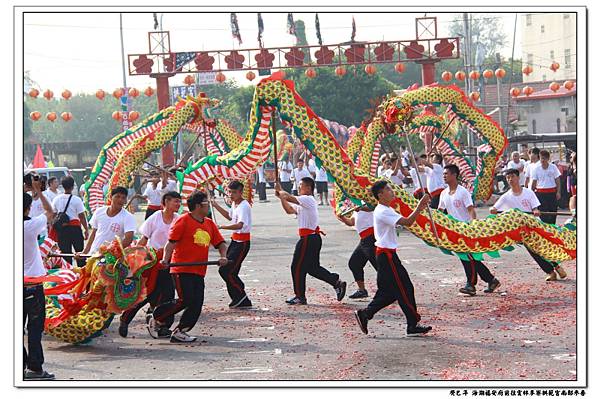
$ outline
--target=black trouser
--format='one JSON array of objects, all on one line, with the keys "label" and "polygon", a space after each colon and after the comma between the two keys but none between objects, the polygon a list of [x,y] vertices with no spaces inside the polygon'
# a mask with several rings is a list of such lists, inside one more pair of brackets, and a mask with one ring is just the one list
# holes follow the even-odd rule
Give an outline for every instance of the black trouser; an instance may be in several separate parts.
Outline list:
[{"label": "black trouser", "polygon": [[557,263],[548,261],[544,259],[539,255],[534,252],[526,246],[525,247],[529,253],[543,271],[547,274],[549,274],[553,272],[555,268],[558,264]]},{"label": "black trouser", "polygon": [[[168,269],[158,271],[156,279],[156,284],[154,290],[150,293],[147,296],[144,300],[132,307],[124,311],[121,316],[121,322],[128,324],[131,322],[139,310],[144,306],[149,303],[151,308],[154,309],[159,305],[174,300],[174,288],[172,279]],[[174,321],[174,315],[171,315],[164,320],[163,325],[166,327],[170,327]]]},{"label": "black trouser", "polygon": [[259,200],[262,201],[266,200],[267,199],[266,192],[266,182],[259,182],[257,185],[257,189],[259,196]]},{"label": "black trouser", "polygon": [[[83,251],[84,247],[84,239],[82,231],[80,226],[72,226],[68,225],[63,227],[59,230],[57,230],[57,235],[58,245],[62,253],[70,253],[79,252]],[[86,264],[85,260],[78,260],[76,264],[80,267],[82,267]],[[72,257],[66,257],[65,259],[70,265],[72,261]]]},{"label": "black trouser", "polygon": [[145,213],[145,220],[147,220],[151,215],[160,210],[161,209],[147,209]]},{"label": "black trouser", "polygon": [[372,319],[377,312],[382,309],[397,301],[406,317],[408,326],[415,326],[421,318],[418,312],[414,292],[414,287],[406,270],[401,263],[396,253],[383,252],[376,256],[378,266],[377,277],[377,291],[374,297],[365,310],[368,319]]},{"label": "black trouser", "polygon": [[228,248],[226,257],[231,263],[225,266],[219,267],[219,274],[226,283],[228,294],[233,301],[238,301],[242,299],[246,296],[244,283],[238,276],[241,266],[249,251],[250,247],[250,241],[242,242],[232,240]]},{"label": "black trouser", "polygon": [[24,368],[34,371],[42,371],[42,366],[44,362],[43,350],[41,343],[45,320],[45,298],[42,284],[30,287],[24,287],[23,295],[23,321],[27,328],[27,350],[24,344]]},{"label": "black trouser", "polygon": [[431,197],[430,205],[428,206],[433,209],[437,209],[439,205],[440,198],[440,194],[438,194],[436,195]]},{"label": "black trouser", "polygon": [[291,181],[283,182],[282,180],[281,185],[282,189],[286,192],[291,194],[292,192],[293,184]]},{"label": "black trouser", "polygon": [[364,268],[367,262],[370,262],[373,267],[377,270],[377,262],[375,254],[375,239],[373,234],[361,239],[348,261],[348,265],[356,282],[364,282]]},{"label": "black trouser", "polygon": [[477,283],[477,275],[479,275],[484,282],[489,283],[493,281],[494,277],[488,268],[480,261],[476,260],[469,254],[469,260],[460,260],[464,268],[467,279],[467,283],[475,287]]},{"label": "black trouser", "polygon": [[182,311],[183,313],[177,327],[183,332],[190,331],[195,325],[198,320],[202,310],[204,298],[204,287],[205,289],[204,277],[196,274],[186,273],[176,273],[171,275],[178,295],[178,299],[161,304],[156,307],[153,313],[154,318],[162,325],[168,323],[169,318]]},{"label": "black trouser", "polygon": [[[550,212],[556,212],[558,208],[558,202],[556,198],[556,192],[545,193],[537,192],[536,191],[536,195],[541,205],[537,208],[541,211]],[[547,214],[539,216],[541,220],[546,223],[556,224],[556,220],[557,216],[553,214],[550,215]]]},{"label": "black trouser", "polygon": [[292,277],[295,295],[300,298],[306,298],[305,294],[306,288],[306,275],[308,274],[329,284],[334,287],[339,279],[339,275],[335,273],[331,273],[320,265],[320,252],[322,244],[321,236],[317,233],[300,238],[295,247],[291,268]]}]

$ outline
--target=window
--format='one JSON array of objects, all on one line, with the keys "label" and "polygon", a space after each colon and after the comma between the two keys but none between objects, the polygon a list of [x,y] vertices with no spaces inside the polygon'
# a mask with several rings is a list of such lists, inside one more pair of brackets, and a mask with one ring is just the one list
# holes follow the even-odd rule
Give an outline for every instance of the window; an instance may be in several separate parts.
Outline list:
[{"label": "window", "polygon": [[569,108],[567,107],[561,107],[561,113],[562,111],[565,115],[565,117],[568,117],[569,115]]},{"label": "window", "polygon": [[537,133],[536,124],[536,120],[534,120],[536,119],[532,120],[532,134],[536,134]]},{"label": "window", "polygon": [[545,26],[543,25],[541,25],[540,29],[541,33],[545,33]]},{"label": "window", "polygon": [[532,18],[531,14],[526,14],[526,24],[527,26],[531,26],[532,24]]},{"label": "window", "polygon": [[571,51],[570,49],[566,49],[564,50],[565,64],[565,68],[571,68]]},{"label": "window", "polygon": [[557,129],[556,132],[560,133],[561,131],[561,122],[560,118],[557,118],[556,121],[556,125]]},{"label": "window", "polygon": [[550,53],[550,59],[553,60],[554,60],[555,55],[554,50],[551,50]]},{"label": "window", "polygon": [[529,65],[533,65],[533,55],[532,53],[528,53],[527,56],[527,64]]}]

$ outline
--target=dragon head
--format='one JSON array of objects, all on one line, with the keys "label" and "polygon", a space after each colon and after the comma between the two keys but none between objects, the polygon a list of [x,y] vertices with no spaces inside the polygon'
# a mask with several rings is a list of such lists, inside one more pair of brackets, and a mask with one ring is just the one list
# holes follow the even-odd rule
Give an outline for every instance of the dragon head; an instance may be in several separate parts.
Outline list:
[{"label": "dragon head", "polygon": [[413,110],[410,104],[404,101],[399,97],[394,97],[382,103],[379,108],[380,115],[387,131],[391,133],[395,132],[398,127],[406,125],[412,118]]}]

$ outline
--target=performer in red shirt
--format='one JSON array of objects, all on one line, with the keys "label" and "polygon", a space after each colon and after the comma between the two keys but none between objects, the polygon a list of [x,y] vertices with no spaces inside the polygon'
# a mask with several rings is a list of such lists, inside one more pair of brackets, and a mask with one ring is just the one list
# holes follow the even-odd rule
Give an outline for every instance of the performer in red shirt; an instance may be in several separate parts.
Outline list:
[{"label": "performer in red shirt", "polygon": [[[227,246],[215,223],[207,217],[209,210],[209,200],[204,192],[194,192],[187,201],[189,212],[178,218],[172,226],[169,235],[169,241],[164,248],[163,263],[168,266],[172,263],[202,263],[208,261],[209,245],[213,245],[220,252],[219,267],[225,266],[228,262],[226,256]],[[150,321],[149,330],[155,329],[165,323],[173,315],[183,311],[179,323],[172,333],[170,339],[171,343],[185,343],[194,342],[197,338],[187,334],[195,325],[201,313],[204,297],[204,278],[207,266],[172,266],[170,271],[178,295],[178,299],[161,304],[154,310],[153,317]]]}]

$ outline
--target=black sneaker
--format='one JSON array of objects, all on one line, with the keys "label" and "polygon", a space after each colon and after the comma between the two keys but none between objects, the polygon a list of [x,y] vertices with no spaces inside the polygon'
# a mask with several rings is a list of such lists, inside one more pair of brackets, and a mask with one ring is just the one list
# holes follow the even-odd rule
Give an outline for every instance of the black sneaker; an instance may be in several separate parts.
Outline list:
[{"label": "black sneaker", "polygon": [[488,288],[484,289],[484,293],[492,293],[497,288],[501,285],[500,281],[495,278],[488,284]]},{"label": "black sneaker", "polygon": [[418,323],[414,326],[408,326],[407,329],[407,335],[411,336],[412,335],[418,335],[425,334],[432,330],[432,326],[428,326],[422,325]]},{"label": "black sneaker", "polygon": [[173,331],[166,327],[160,327],[157,332],[158,339],[159,338],[167,338],[171,337]]},{"label": "black sneaker", "polygon": [[122,337],[127,337],[128,333],[128,323],[126,323],[122,321],[121,320],[118,329],[118,334]]},{"label": "black sneaker", "polygon": [[368,293],[366,289],[365,290],[361,290],[359,289],[349,296],[350,299],[357,299],[364,298],[368,297]]},{"label": "black sneaker", "polygon": [[465,287],[460,288],[459,291],[459,292],[472,296],[476,295],[476,288],[469,284],[466,284]]},{"label": "black sneaker", "polygon": [[343,281],[339,280],[338,281],[335,287],[336,297],[337,300],[340,301],[344,298],[346,290],[347,283]]},{"label": "black sneaker", "polygon": [[305,298],[293,297],[287,300],[286,299],[286,303],[290,305],[306,305],[307,303],[306,299]]},{"label": "black sneaker", "polygon": [[247,308],[252,307],[252,303],[251,302],[245,294],[241,299],[232,301],[229,305],[230,308]]},{"label": "black sneaker", "polygon": [[24,380],[53,380],[55,379],[55,375],[43,370],[41,371],[34,371],[27,369],[24,372]]},{"label": "black sneaker", "polygon": [[152,316],[154,309],[151,308],[153,307],[148,307],[146,311],[146,313],[145,318],[147,324]]},{"label": "black sneaker", "polygon": [[354,312],[356,319],[359,325],[361,330],[364,334],[368,334],[368,329],[367,327],[368,323],[368,319],[366,315],[364,314],[364,310],[358,310]]}]

